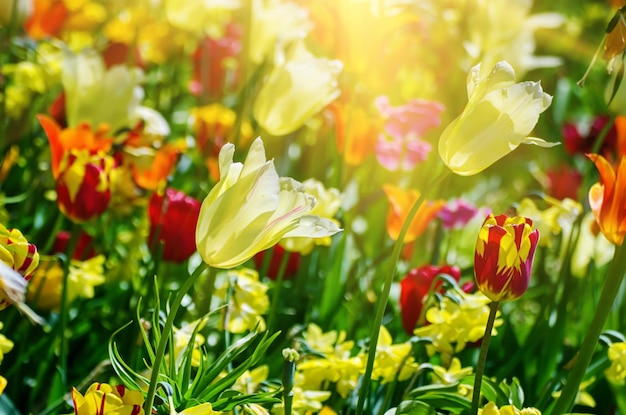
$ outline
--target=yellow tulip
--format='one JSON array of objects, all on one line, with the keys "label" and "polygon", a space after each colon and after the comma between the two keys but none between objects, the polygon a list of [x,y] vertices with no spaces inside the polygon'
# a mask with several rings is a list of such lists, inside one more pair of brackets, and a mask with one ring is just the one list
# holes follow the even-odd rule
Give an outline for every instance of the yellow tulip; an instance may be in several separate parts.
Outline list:
[{"label": "yellow tulip", "polygon": [[275,66],[268,78],[263,84],[253,105],[253,114],[258,123],[268,132],[276,137],[288,134],[298,129],[311,117],[317,113],[340,95],[337,78],[342,69],[341,61],[316,57],[307,50],[302,42],[298,42],[288,52],[285,61]]},{"label": "yellow tulip", "polygon": [[228,269],[242,264],[258,253],[273,246],[284,237],[324,237],[332,235],[340,231],[336,224],[330,220],[309,214],[315,204],[315,198],[306,193],[302,184],[290,178],[280,178],[277,173],[273,161],[267,161],[262,140],[258,137],[252,144],[244,163],[233,163],[234,145],[230,143],[223,146],[219,155],[220,179],[203,201],[196,230],[196,242],[198,251],[204,261],[212,267]]},{"label": "yellow tulip", "polygon": [[312,26],[307,8],[303,7],[295,2],[276,0],[252,0],[252,18],[250,24],[250,35],[249,58],[253,64],[258,65],[274,55],[274,49],[278,43],[287,44],[295,40],[305,38]]},{"label": "yellow tulip", "polygon": [[143,77],[141,70],[123,65],[116,65],[107,69],[103,60],[95,51],[87,50],[75,55],[69,51],[64,55],[62,81],[66,96],[66,106],[67,118],[69,127],[76,127],[83,122],[89,122],[94,128],[103,123],[108,124],[112,131],[125,127],[133,127],[137,119],[135,112],[143,96],[143,91],[139,85]]},{"label": "yellow tulip", "polygon": [[533,144],[545,147],[552,147],[558,143],[550,143],[538,138],[528,136],[538,121],[540,115],[551,103],[552,97],[543,92],[539,82],[525,82],[515,83],[515,74],[513,68],[505,61],[498,62],[486,77],[480,79],[480,63],[472,68],[468,76],[467,88],[469,100],[463,112],[446,127],[439,140],[439,153],[444,162],[454,173],[465,176],[476,174],[488,167],[515,149],[521,144]]}]

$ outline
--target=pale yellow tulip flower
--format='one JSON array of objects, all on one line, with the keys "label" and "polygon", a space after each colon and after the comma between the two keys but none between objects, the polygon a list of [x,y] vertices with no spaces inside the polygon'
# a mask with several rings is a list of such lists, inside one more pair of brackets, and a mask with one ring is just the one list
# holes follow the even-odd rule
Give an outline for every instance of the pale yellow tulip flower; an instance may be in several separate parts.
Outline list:
[{"label": "pale yellow tulip flower", "polygon": [[257,253],[269,248],[285,237],[326,237],[341,231],[335,223],[327,219],[309,214],[315,204],[315,198],[306,193],[302,184],[290,178],[278,176],[273,161],[267,161],[262,140],[258,137],[252,144],[244,163],[233,163],[234,145],[230,143],[223,146],[219,155],[220,179],[203,201],[196,230],[196,242],[198,251],[204,262],[213,267],[227,269],[243,264]]},{"label": "pale yellow tulip flower", "polygon": [[486,77],[480,79],[480,64],[473,67],[468,76],[467,88],[469,100],[463,112],[446,127],[439,140],[439,153],[444,162],[454,173],[465,176],[473,175],[482,171],[517,148],[521,144],[533,144],[545,147],[551,147],[558,144],[547,142],[538,138],[528,136],[538,122],[539,116],[551,103],[552,97],[543,91],[539,82],[525,82],[515,83],[515,74],[513,68],[505,61],[498,62]]},{"label": "pale yellow tulip flower", "polygon": [[303,42],[298,42],[289,49],[283,62],[278,63],[273,69],[268,78],[263,84],[253,105],[253,115],[261,127],[274,136],[282,136],[290,133],[301,127],[310,118],[315,115],[339,96],[338,76],[342,69],[342,63],[338,60],[317,57],[307,50]]}]

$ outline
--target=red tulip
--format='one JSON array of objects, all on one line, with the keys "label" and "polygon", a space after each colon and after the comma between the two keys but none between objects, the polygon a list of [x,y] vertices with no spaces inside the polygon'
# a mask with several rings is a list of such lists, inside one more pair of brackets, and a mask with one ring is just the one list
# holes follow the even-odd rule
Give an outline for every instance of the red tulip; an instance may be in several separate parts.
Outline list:
[{"label": "red tulip", "polygon": [[426,265],[410,270],[409,272],[400,283],[401,288],[400,299],[400,307],[402,318],[403,326],[406,332],[411,336],[422,312],[424,302],[431,289],[438,289],[441,285],[443,281],[438,281],[433,288],[433,282],[438,275],[443,274],[449,275],[457,281],[459,281],[461,272],[458,266],[445,266]]},{"label": "red tulip", "polygon": [[197,200],[180,191],[170,188],[165,191],[165,197],[155,192],[150,201],[148,210],[151,224],[149,239],[151,245],[160,240],[163,244],[163,259],[168,261],[181,262],[186,260],[196,251],[195,232],[200,210],[201,203]]}]

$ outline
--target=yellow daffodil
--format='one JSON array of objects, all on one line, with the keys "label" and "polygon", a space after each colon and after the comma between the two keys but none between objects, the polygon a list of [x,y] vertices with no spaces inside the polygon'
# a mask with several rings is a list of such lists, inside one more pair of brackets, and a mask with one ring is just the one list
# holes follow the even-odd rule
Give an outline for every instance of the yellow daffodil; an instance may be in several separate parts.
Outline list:
[{"label": "yellow daffodil", "polygon": [[494,402],[489,402],[481,409],[479,409],[478,414],[481,415],[541,415],[541,411],[537,409],[532,407],[528,408],[524,408],[521,410],[512,405],[506,405],[498,408]]},{"label": "yellow daffodil", "polygon": [[283,136],[295,131],[303,125],[310,118],[338,97],[340,92],[337,80],[343,64],[338,60],[330,60],[326,58],[317,58],[307,50],[303,42],[299,42],[290,47],[283,61],[277,64],[261,87],[253,105],[253,115],[261,127],[274,136]]},{"label": "yellow daffodil", "polygon": [[[406,380],[415,374],[419,366],[411,355],[412,351],[412,347],[409,342],[393,344],[392,338],[388,330],[383,326],[381,326],[377,345],[373,372],[371,378],[380,380],[382,384],[393,382],[396,378],[400,381]],[[362,361],[366,361],[365,354]]]},{"label": "yellow daffodil", "polygon": [[232,268],[242,264],[251,258],[257,253],[269,248],[285,237],[328,237],[340,231],[336,224],[330,220],[309,214],[315,204],[315,198],[306,193],[302,184],[290,178],[279,178],[272,160],[267,162],[263,142],[258,137],[252,144],[244,163],[233,163],[234,145],[228,143],[222,147],[219,158],[221,178],[203,201],[196,230],[196,242],[199,254],[208,265],[218,268]]},{"label": "yellow daffodil", "polygon": [[437,380],[435,383],[440,383],[446,385],[450,385],[454,384],[458,382],[465,377],[473,373],[473,366],[462,367],[461,362],[457,357],[453,357],[448,368],[446,368],[437,365],[433,365],[433,373]]},{"label": "yellow daffodil", "polygon": [[[434,349],[449,355],[464,349],[467,343],[475,342],[483,337],[489,313],[489,299],[481,293],[472,294],[458,293],[454,301],[448,297],[443,297],[442,301],[427,310],[425,317],[429,324],[418,328],[414,331],[414,335],[432,338]],[[495,328],[502,324],[502,319],[495,319],[493,335],[495,332]]]},{"label": "yellow daffodil", "polygon": [[[173,327],[174,337],[174,353],[177,364],[181,364],[183,356],[187,353],[187,348],[191,342],[191,336],[196,329],[201,330],[206,323],[206,319],[201,319],[193,322],[184,324],[181,328]],[[191,358],[191,365],[194,367],[199,367],[202,356],[202,352],[200,348],[206,341],[204,337],[200,333],[196,333],[194,340]]]},{"label": "yellow daffodil", "polygon": [[[595,377],[591,377],[591,378],[585,381],[580,383],[579,389],[576,395],[574,402],[575,405],[580,405],[589,407],[593,408],[596,406],[596,402],[593,396],[588,392],[586,390],[588,387],[595,383],[596,379]],[[552,392],[552,397],[557,400],[561,395],[561,390]],[[609,380],[611,379],[609,373],[605,372]]]},{"label": "yellow daffodil", "polygon": [[77,54],[67,51],[64,56],[63,65],[62,81],[66,96],[66,107],[68,126],[75,127],[84,122],[89,122],[94,128],[103,123],[109,125],[112,131],[125,127],[129,128],[134,126],[136,109],[143,96],[143,92],[139,86],[142,76],[141,70],[134,68],[130,68],[124,65],[116,65],[106,69],[103,59],[93,50],[87,50]]},{"label": "yellow daffodil", "polygon": [[[319,412],[323,406],[322,402],[326,401],[332,394],[330,391],[314,390],[303,387],[302,382],[302,376],[297,372],[295,380],[295,386],[293,389],[294,396],[293,397],[292,410],[294,415],[302,415]],[[282,403],[273,406],[271,410],[272,415],[285,415],[283,404]]]},{"label": "yellow daffodil", "polygon": [[[45,258],[33,276],[28,287],[27,300],[36,308],[42,310],[59,310],[61,294],[63,279],[63,269],[57,258]],[[95,294],[94,287],[103,284],[106,280],[104,273],[104,266],[105,258],[102,254],[83,261],[71,259],[67,284],[67,300],[68,304],[72,302],[78,297],[87,298],[93,298]]]},{"label": "yellow daffodil", "polygon": [[469,101],[461,114],[449,124],[442,134],[439,141],[439,153],[443,161],[454,173],[465,176],[479,173],[515,149],[521,144],[533,144],[545,147],[557,145],[537,138],[528,136],[538,121],[540,115],[551,103],[552,97],[543,92],[539,82],[527,82],[515,83],[515,74],[513,68],[505,61],[498,62],[486,77],[480,78],[481,64],[472,68],[468,76],[467,87]]},{"label": "yellow daffodil", "polygon": [[611,362],[611,366],[604,373],[611,382],[622,382],[626,377],[626,342],[619,342],[617,343],[613,343],[609,346],[608,353],[608,357]]},{"label": "yellow daffodil", "polygon": [[268,377],[269,373],[269,368],[267,365],[263,365],[251,370],[246,370],[237,380],[233,386],[233,389],[241,392],[245,394],[251,394],[257,391],[260,384],[266,381]]},{"label": "yellow daffodil", "polygon": [[[1,363],[3,359],[5,354],[11,351],[14,345],[14,343],[10,340],[6,338],[3,334],[0,334],[0,363]],[[3,323],[1,321],[0,323],[0,329],[4,328],[3,327]]]},{"label": "yellow daffodil", "polygon": [[2,376],[0,376],[0,397],[4,391],[5,388],[8,382],[7,383],[7,379]]},{"label": "yellow daffodil", "polygon": [[[322,183],[315,179],[309,179],[302,182],[306,192],[316,198],[316,204],[310,213],[333,221],[338,224],[333,218],[337,213],[341,205],[341,194],[338,189],[332,188],[326,189]],[[329,246],[331,243],[331,236],[321,238],[309,238],[303,237],[285,238],[280,241],[280,245],[288,251],[293,252],[297,252],[302,255],[306,255],[310,254],[316,245]]]},{"label": "yellow daffodil", "polygon": [[350,356],[354,345],[354,341],[345,341],[346,333],[342,332],[331,331],[324,333],[319,326],[311,323],[302,335],[307,346],[316,352],[324,355],[324,357],[314,356],[308,356],[301,362],[297,366],[298,373],[302,375],[301,380],[301,387],[312,390],[319,390],[327,382],[334,383],[336,389],[340,396],[346,398],[357,386],[359,378],[364,369],[365,362],[362,356]]},{"label": "yellow daffodil", "polygon": [[247,269],[228,271],[224,283],[217,288],[215,294],[224,300],[228,300],[227,308],[223,309],[223,318],[227,319],[225,326],[228,331],[234,333],[240,333],[257,328],[260,330],[265,330],[265,321],[262,316],[266,313],[269,307],[269,298],[266,293],[269,287],[259,280],[259,276],[257,270]]},{"label": "yellow daffodil", "polygon": [[565,226],[567,231],[573,223],[583,211],[582,205],[574,200],[567,198],[559,200],[546,196],[544,198],[548,205],[546,209],[540,209],[535,201],[530,198],[523,198],[518,205],[516,210],[518,215],[531,219],[536,229],[538,229],[541,236],[538,246],[552,246],[552,236],[560,234]]}]

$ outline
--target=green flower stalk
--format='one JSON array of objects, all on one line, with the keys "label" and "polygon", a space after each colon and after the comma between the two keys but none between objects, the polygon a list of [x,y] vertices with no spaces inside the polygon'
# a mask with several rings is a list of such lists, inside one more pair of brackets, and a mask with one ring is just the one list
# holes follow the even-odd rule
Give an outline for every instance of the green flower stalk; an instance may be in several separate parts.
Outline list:
[{"label": "green flower stalk", "polygon": [[626,246],[622,245],[616,247],[613,260],[609,269],[607,278],[600,297],[597,307],[590,325],[577,356],[573,367],[560,396],[550,414],[553,415],[558,415],[569,412],[573,405],[581,383],[585,375],[586,370],[590,363],[604,325],[611,310],[623,279],[626,272]]},{"label": "green flower stalk", "polygon": [[[356,415],[362,415],[366,398],[369,394],[369,390],[374,364],[376,353],[376,347],[384,313],[388,300],[392,283],[395,277],[397,264],[399,259],[405,237],[414,218],[422,203],[426,198],[429,192],[423,192],[417,199],[411,208],[406,218],[394,245],[389,264],[389,268],[386,276],[381,294],[377,304],[374,320],[370,334],[370,346],[368,352],[366,367],[364,375],[361,381],[356,411]],[[438,176],[424,188],[427,189],[436,189],[447,176],[448,172],[446,171]]]},{"label": "green flower stalk", "polygon": [[285,348],[282,352],[284,361],[283,368],[283,389],[284,415],[291,415],[293,403],[295,378],[295,363],[300,356],[296,350],[289,348]]},{"label": "green flower stalk", "polygon": [[[159,376],[160,370],[173,326],[176,315],[184,297],[194,283],[207,267],[206,263],[201,263],[191,276],[190,275],[178,291],[176,296],[173,301],[162,331],[153,363],[149,386],[144,406],[144,410],[146,414],[151,414],[157,387],[159,382]],[[217,271],[213,268],[208,268],[212,274]],[[213,276],[208,279],[214,281]]]}]

